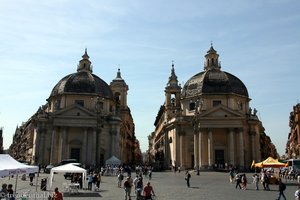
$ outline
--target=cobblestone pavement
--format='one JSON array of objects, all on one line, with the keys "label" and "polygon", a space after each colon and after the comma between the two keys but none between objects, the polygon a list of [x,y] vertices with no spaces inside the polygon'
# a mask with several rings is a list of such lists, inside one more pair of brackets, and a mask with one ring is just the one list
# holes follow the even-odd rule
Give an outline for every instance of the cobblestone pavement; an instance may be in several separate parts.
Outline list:
[{"label": "cobblestone pavement", "polygon": [[[198,200],[236,200],[241,199],[246,200],[250,199],[263,200],[276,199],[278,192],[278,185],[270,185],[270,191],[265,191],[261,190],[262,186],[260,184],[260,190],[258,191],[254,190],[254,185],[252,184],[252,174],[247,174],[248,181],[247,190],[236,189],[234,184],[229,182],[229,178],[228,173],[216,172],[201,172],[199,177],[193,172],[191,172],[191,187],[187,189],[184,177],[184,173],[162,172],[153,172],[151,183],[156,194],[156,200],[175,200],[179,199]],[[75,194],[69,195],[68,193],[64,193],[64,200],[73,199],[78,200],[95,199],[118,200],[124,199],[124,190],[117,187],[117,177],[103,176],[100,188],[100,192],[92,192],[85,190],[81,190],[79,194]],[[28,176],[25,182],[19,176],[17,183],[17,197],[20,197],[24,193],[29,193],[29,199],[47,199],[48,196],[53,190],[41,191],[40,188],[41,179],[49,176],[49,174],[40,174],[38,181],[38,187],[29,185],[29,181]],[[283,181],[287,184],[287,188],[285,192],[287,199],[294,199],[294,193],[299,185],[296,181]],[[62,174],[55,174],[52,190],[55,187],[59,187],[60,191],[63,191],[63,184],[71,182],[69,180],[65,180]],[[1,186],[4,183],[11,183],[15,187],[16,177],[10,179],[6,177],[0,179]],[[146,176],[144,179],[144,184],[149,180]],[[132,199],[135,199],[134,191]],[[132,177],[136,176],[133,172]],[[37,194],[35,192],[37,188]]]}]

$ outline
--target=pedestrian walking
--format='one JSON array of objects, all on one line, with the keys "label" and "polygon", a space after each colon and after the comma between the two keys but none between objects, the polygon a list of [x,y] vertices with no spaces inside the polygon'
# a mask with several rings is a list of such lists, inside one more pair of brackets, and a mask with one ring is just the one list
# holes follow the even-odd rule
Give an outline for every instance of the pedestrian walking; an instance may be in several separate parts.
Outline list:
[{"label": "pedestrian walking", "polygon": [[52,194],[52,200],[63,200],[63,198],[62,193],[58,190],[57,186]]},{"label": "pedestrian walking", "polygon": [[8,194],[8,200],[15,200],[14,192],[12,188],[13,188],[13,185],[12,184],[8,184],[7,190]]},{"label": "pedestrian walking", "polygon": [[234,171],[232,168],[229,173],[229,177],[230,183],[233,183],[234,181]]},{"label": "pedestrian walking", "polygon": [[241,190],[241,175],[237,173],[235,177],[236,184],[235,188],[239,187]]},{"label": "pedestrian walking", "polygon": [[150,182],[147,182],[146,186],[143,188],[143,192],[144,198],[146,200],[152,200],[152,195],[155,196],[155,194],[153,188],[150,184]]},{"label": "pedestrian walking", "polygon": [[131,193],[131,188],[130,177],[127,177],[125,181],[124,182],[124,186],[125,196],[125,200],[127,200],[128,197],[128,200],[131,200],[131,196],[130,191]]},{"label": "pedestrian walking", "polygon": [[253,176],[253,183],[255,187],[256,190],[259,190],[259,175],[255,173]]},{"label": "pedestrian walking", "polygon": [[244,173],[241,178],[242,185],[242,189],[245,190],[246,190],[247,186],[247,178],[245,173]]},{"label": "pedestrian walking", "polygon": [[91,172],[88,177],[88,190],[92,190],[93,178],[94,178],[92,172]]},{"label": "pedestrian walking", "polygon": [[279,191],[277,200],[280,200],[281,198],[281,196],[286,200],[286,199],[284,192],[285,188],[286,190],[286,186],[281,180],[280,178],[279,180]]},{"label": "pedestrian walking", "polygon": [[8,195],[7,184],[5,183],[3,184],[2,185],[2,189],[0,191],[1,197],[6,197]]},{"label": "pedestrian walking", "polygon": [[262,171],[261,176],[261,182],[263,186],[264,190],[270,190],[269,187],[269,178],[268,174],[264,171]]},{"label": "pedestrian walking", "polygon": [[122,172],[120,172],[117,177],[118,179],[118,187],[121,187],[122,186],[122,182],[124,178],[124,174],[123,176]]},{"label": "pedestrian walking", "polygon": [[152,177],[152,169],[150,169],[148,175],[150,181]]},{"label": "pedestrian walking", "polygon": [[33,180],[35,176],[35,174],[33,173],[29,173],[30,183],[31,187],[33,184]]},{"label": "pedestrian walking", "polygon": [[101,177],[101,173],[99,172],[97,176],[96,185],[99,192],[100,189]]},{"label": "pedestrian walking", "polygon": [[187,187],[190,187],[190,181],[191,175],[188,170],[187,172],[186,170],[185,178],[187,185]]},{"label": "pedestrian walking", "polygon": [[300,185],[297,190],[295,192],[295,200],[300,200]]},{"label": "pedestrian walking", "polygon": [[136,200],[141,200],[143,199],[142,195],[143,185],[143,181],[141,176],[139,176],[138,181],[136,183],[136,189],[135,187],[136,191]]}]

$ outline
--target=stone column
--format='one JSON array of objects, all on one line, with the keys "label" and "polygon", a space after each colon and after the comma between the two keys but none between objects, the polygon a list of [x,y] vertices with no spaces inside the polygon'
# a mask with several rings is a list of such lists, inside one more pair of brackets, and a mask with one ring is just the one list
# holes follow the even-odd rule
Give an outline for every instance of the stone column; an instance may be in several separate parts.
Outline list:
[{"label": "stone column", "polygon": [[185,153],[184,149],[185,151],[184,144],[184,136],[182,132],[180,134],[180,166],[184,168],[185,166],[186,168],[185,164],[184,153]]},{"label": "stone column", "polygon": [[255,136],[256,138],[256,157],[257,161],[260,161],[261,159],[260,144],[260,135],[258,131]]},{"label": "stone column", "polygon": [[51,144],[50,157],[50,163],[55,164],[56,162],[55,158],[56,144],[55,146],[56,142],[56,138],[57,132],[56,134],[56,129],[57,128],[53,127],[51,140]]},{"label": "stone column", "polygon": [[97,145],[97,130],[93,130],[92,139],[92,153],[91,151],[92,155],[92,160],[93,158],[92,162],[95,166],[98,159],[96,153],[96,149],[98,148]]},{"label": "stone column", "polygon": [[33,163],[34,164],[36,165],[41,163],[42,161],[42,155],[44,147],[42,143],[43,142],[42,140],[43,138],[41,137],[42,133],[42,131],[41,124],[38,124],[37,127],[34,128],[34,136],[33,140],[34,142],[32,148],[33,146],[33,150],[31,154],[31,159]]},{"label": "stone column", "polygon": [[87,151],[87,133],[88,129],[86,127],[83,132],[83,139],[82,154],[82,161],[83,163],[87,163],[87,156],[88,158]]},{"label": "stone column", "polygon": [[181,161],[180,160],[180,151],[181,153],[180,149],[181,145],[180,144],[180,138],[181,136],[179,135],[182,135],[178,132],[180,132],[180,128],[177,127],[176,130],[176,137],[174,141],[175,141],[175,158],[174,162],[176,163],[171,163],[176,165],[176,166],[180,165]]},{"label": "stone column", "polygon": [[114,134],[115,142],[115,156],[119,158],[121,158],[120,156],[121,154],[120,155],[121,151],[120,153],[120,147],[119,143],[118,138],[120,138],[120,131],[119,131],[120,129],[116,127],[115,128],[115,132],[114,130],[115,136]]},{"label": "stone column", "polygon": [[213,142],[212,131],[210,128],[208,131],[208,164],[209,166],[207,167],[212,168],[213,166]]},{"label": "stone column", "polygon": [[199,151],[199,145],[198,134],[196,133],[194,133],[194,167],[199,167],[199,161],[198,163],[199,159],[199,153],[198,155]]},{"label": "stone column", "polygon": [[242,167],[243,169],[244,165],[244,140],[243,133],[243,129],[239,129],[239,146],[240,144],[239,148],[240,146],[239,151],[239,158],[240,156],[239,161],[240,161],[239,163],[240,167]]},{"label": "stone column", "polygon": [[66,131],[67,133],[66,127],[62,127],[61,130],[61,132],[59,140],[60,152],[61,150],[60,155],[60,160],[63,160],[67,158],[69,156],[66,156],[66,150],[67,152],[66,145],[66,133],[67,135]]},{"label": "stone column", "polygon": [[254,159],[255,161],[256,155],[255,151],[256,153],[255,145],[255,132],[251,132],[250,136],[251,140],[251,149],[252,159]]},{"label": "stone column", "polygon": [[165,161],[165,165],[164,167],[168,168],[170,164],[170,143],[169,138],[167,133],[169,132],[165,132],[164,135],[165,145],[164,143],[165,158],[164,163]]},{"label": "stone column", "polygon": [[36,161],[38,161],[39,157],[40,152],[41,153],[40,149],[41,151],[41,137],[40,139],[41,129],[39,124],[36,128],[35,126],[34,133],[34,138],[35,144],[33,144],[33,148],[34,148],[31,155],[32,162],[35,164],[37,164]]},{"label": "stone column", "polygon": [[37,164],[45,164],[45,151],[46,147],[45,143],[46,141],[44,140],[46,140],[45,136],[46,132],[45,125],[43,122],[42,126],[43,125],[41,130],[39,131],[40,137],[40,146],[38,154],[38,159],[39,163]]},{"label": "stone column", "polygon": [[229,158],[229,164],[233,165],[234,167],[235,163],[235,159],[234,148],[234,131],[231,127],[229,130],[228,137],[229,135],[228,141],[230,142],[228,142]]},{"label": "stone column", "polygon": [[112,130],[111,133],[111,141],[112,139],[111,148],[111,154],[113,154],[110,156],[114,156],[113,155],[116,156],[118,156],[114,154],[116,154],[116,142],[115,135],[116,135],[115,131]]},{"label": "stone column", "polygon": [[199,163],[199,167],[201,168],[203,164],[202,159],[202,148],[203,144],[202,146],[203,138],[202,139],[203,135],[201,131],[202,130],[199,130],[198,137],[199,140],[198,141],[199,148],[198,149]]}]

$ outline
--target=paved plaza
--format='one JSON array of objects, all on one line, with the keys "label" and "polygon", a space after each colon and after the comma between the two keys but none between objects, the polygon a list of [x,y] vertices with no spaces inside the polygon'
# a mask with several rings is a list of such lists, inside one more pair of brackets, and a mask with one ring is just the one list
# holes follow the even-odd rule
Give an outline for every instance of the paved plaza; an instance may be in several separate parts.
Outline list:
[{"label": "paved plaza", "polygon": [[[169,172],[153,172],[152,180],[150,181],[156,194],[156,200],[180,200],[184,199],[191,200],[220,200],[218,199],[227,200],[236,200],[241,199],[246,200],[277,199],[278,190],[278,185],[270,185],[271,191],[265,191],[261,190],[262,186],[260,184],[260,190],[258,191],[254,190],[254,185],[252,184],[252,174],[247,174],[248,181],[247,190],[235,189],[235,184],[229,182],[229,178],[228,173],[220,172],[201,172],[199,177],[195,172],[191,172],[191,187],[187,189],[185,179],[184,172],[179,173]],[[117,187],[117,177],[111,176],[102,176],[102,181],[99,194],[98,192],[92,192],[85,190],[80,190],[78,194],[72,194],[64,193],[64,199],[73,199],[78,200],[95,199],[118,200],[124,199],[124,190]],[[17,184],[17,189],[18,197],[24,193],[29,193],[29,199],[47,199],[48,196],[52,191],[48,189],[47,191],[41,191],[40,188],[41,179],[49,176],[49,174],[40,174],[37,190],[38,193],[35,196],[36,186],[29,186],[29,178],[24,181],[19,177]],[[285,192],[287,199],[294,199],[294,193],[298,187],[298,183],[295,181],[283,181],[287,184],[287,188]],[[70,181],[64,179],[63,174],[55,174],[52,190],[55,187],[59,187],[60,191],[63,191],[63,184],[70,183]],[[1,186],[4,183],[10,183],[15,186],[16,181],[15,177],[10,179],[6,177],[0,179]],[[144,184],[149,180],[146,176],[144,179]],[[135,172],[131,175],[135,178]],[[132,199],[135,199],[134,191]]]}]

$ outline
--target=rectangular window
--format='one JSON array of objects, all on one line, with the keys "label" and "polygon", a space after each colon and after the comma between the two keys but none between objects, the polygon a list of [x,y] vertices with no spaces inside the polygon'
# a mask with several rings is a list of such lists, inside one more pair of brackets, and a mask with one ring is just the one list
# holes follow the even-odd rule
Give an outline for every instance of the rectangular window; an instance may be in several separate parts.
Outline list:
[{"label": "rectangular window", "polygon": [[190,111],[195,110],[195,106],[196,106],[195,102],[190,102],[189,107],[189,109]]},{"label": "rectangular window", "polygon": [[215,107],[221,104],[221,100],[214,100],[213,103],[213,107]]},{"label": "rectangular window", "polygon": [[84,100],[75,100],[75,104],[79,105],[83,107],[84,107]]},{"label": "rectangular window", "polygon": [[241,110],[243,110],[243,103],[240,103],[239,108]]}]

